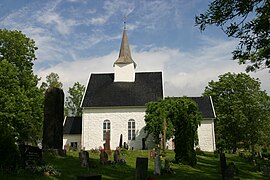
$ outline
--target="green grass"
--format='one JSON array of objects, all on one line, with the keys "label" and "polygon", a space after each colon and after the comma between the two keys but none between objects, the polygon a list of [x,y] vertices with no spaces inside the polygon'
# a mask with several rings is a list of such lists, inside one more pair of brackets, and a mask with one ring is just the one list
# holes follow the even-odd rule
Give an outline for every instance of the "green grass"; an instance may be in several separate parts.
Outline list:
[{"label": "green grass", "polygon": [[[66,157],[52,156],[48,155],[44,155],[44,159],[46,163],[51,165],[62,174],[58,177],[39,175],[27,172],[23,172],[15,173],[12,175],[8,175],[3,176],[0,179],[69,179],[76,179],[77,176],[81,174],[94,173],[102,175],[102,179],[122,179],[124,180],[135,179],[136,165],[136,157],[148,157],[148,151],[140,150],[135,151],[126,151],[126,154],[122,155],[121,158],[125,159],[127,163],[124,165],[115,164],[113,165],[103,165],[99,164],[99,153],[90,153],[90,162],[94,167],[90,168],[86,168],[80,167],[80,164],[78,156],[78,152],[69,152]],[[207,153],[203,156],[197,156],[198,162],[195,168],[185,165],[176,164],[170,163],[171,167],[177,174],[164,174],[160,176],[156,176],[155,179],[159,180],[160,179],[206,179],[208,180],[221,179],[219,164],[219,158],[214,157],[213,153]],[[241,179],[269,179],[263,176],[261,172],[256,172],[254,167],[250,164],[246,162],[236,155],[226,154],[227,159],[227,163],[234,162],[238,170],[236,177],[239,177]],[[149,158],[148,165],[148,174],[149,176],[153,175],[154,169],[154,160]],[[174,151],[166,151],[166,158],[170,160],[174,159]],[[111,161],[113,158],[113,154],[109,158]],[[161,164],[164,166],[164,159]]]}]

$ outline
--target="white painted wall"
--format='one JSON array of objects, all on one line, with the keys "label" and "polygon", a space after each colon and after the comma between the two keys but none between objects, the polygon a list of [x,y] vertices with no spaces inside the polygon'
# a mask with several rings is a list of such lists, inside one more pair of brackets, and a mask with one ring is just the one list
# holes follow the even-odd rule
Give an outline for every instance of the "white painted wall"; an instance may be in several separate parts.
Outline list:
[{"label": "white painted wall", "polygon": [[78,146],[78,149],[80,149],[81,145],[81,134],[63,134],[63,148],[64,150],[64,146],[67,145],[71,146],[71,142],[77,142]]},{"label": "white painted wall", "polygon": [[134,82],[135,80],[135,71],[134,64],[132,63],[130,64],[115,64],[114,67],[114,82]]},{"label": "white painted wall", "polygon": [[[89,108],[83,109],[82,124],[82,134],[81,138],[82,145],[81,147],[87,150],[94,148],[102,147],[105,142],[103,139],[103,124],[104,120],[110,120],[111,126],[111,140],[110,144],[112,150],[119,146],[120,136],[122,133],[123,137],[123,142],[127,142],[131,150],[132,146],[135,149],[142,149],[142,140],[146,135],[143,129],[145,125],[144,117],[146,108],[144,107],[139,107],[133,108],[126,107],[122,108]],[[207,151],[212,152],[216,149],[215,141],[214,128],[214,123],[212,119],[203,119],[201,124],[198,128],[198,133],[199,143],[198,147],[203,151]],[[136,127],[136,140],[128,140],[128,120],[134,119]],[[150,149],[155,146],[153,139],[151,137],[146,140],[146,148]],[[173,148],[172,142],[168,141],[167,145],[169,149]]]},{"label": "white painted wall", "polygon": [[214,121],[211,119],[205,119],[203,120],[202,120],[201,124],[198,128],[198,133],[199,145],[198,145],[201,150],[204,151],[212,152],[216,150],[215,138],[214,127]]},{"label": "white painted wall", "polygon": [[[111,126],[111,139],[110,141],[111,149],[115,149],[119,146],[120,136],[122,133],[123,137],[123,143],[126,142],[129,146],[130,150],[133,146],[134,149],[142,149],[142,138],[145,138],[146,134],[143,129],[145,125],[144,117],[146,108],[142,107],[131,108],[125,107],[127,108],[91,108],[83,109],[82,124],[83,124],[82,129],[82,148],[85,148],[87,150],[94,148],[98,148],[104,144],[103,137],[103,120],[110,120]],[[128,120],[134,119],[136,127],[136,140],[128,140]],[[150,137],[146,142],[146,148],[153,148],[154,144]]]}]

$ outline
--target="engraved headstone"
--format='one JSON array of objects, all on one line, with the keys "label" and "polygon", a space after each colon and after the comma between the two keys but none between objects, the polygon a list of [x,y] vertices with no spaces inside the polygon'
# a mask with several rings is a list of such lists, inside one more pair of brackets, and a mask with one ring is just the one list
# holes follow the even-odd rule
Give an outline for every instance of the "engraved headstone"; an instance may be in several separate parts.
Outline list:
[{"label": "engraved headstone", "polygon": [[22,167],[26,167],[30,166],[41,165],[42,163],[42,150],[37,147],[28,145],[19,145],[19,148],[21,156],[21,163]]}]

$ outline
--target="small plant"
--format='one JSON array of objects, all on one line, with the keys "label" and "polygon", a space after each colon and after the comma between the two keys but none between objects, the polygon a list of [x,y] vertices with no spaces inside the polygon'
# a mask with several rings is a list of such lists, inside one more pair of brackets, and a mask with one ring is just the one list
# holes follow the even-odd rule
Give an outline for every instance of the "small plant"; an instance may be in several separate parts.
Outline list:
[{"label": "small plant", "polygon": [[60,172],[55,169],[52,165],[50,165],[46,164],[48,165],[37,166],[33,166],[26,168],[30,171],[37,174],[43,174],[47,176],[60,176],[61,174]]},{"label": "small plant", "polygon": [[99,153],[99,150],[97,149],[92,148],[90,151],[90,153]]}]

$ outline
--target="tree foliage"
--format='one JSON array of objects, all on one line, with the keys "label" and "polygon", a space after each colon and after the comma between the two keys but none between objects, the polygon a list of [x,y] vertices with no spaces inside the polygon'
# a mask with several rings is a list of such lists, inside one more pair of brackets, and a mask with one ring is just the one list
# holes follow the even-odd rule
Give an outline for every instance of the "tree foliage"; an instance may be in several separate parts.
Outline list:
[{"label": "tree foliage", "polygon": [[214,0],[209,6],[208,10],[203,14],[201,14],[195,18],[195,24],[199,26],[202,31],[206,28],[207,25],[215,25],[221,27],[228,37],[232,37],[236,38],[240,40],[238,47],[233,52],[233,59],[238,60],[240,64],[244,64],[249,63],[246,69],[247,72],[265,68],[270,68],[270,0],[236,0],[232,1],[224,0]]},{"label": "tree foliage", "polygon": [[192,100],[186,97],[181,98],[168,98],[154,102],[147,103],[147,108],[145,118],[146,125],[145,130],[153,134],[156,141],[158,141],[159,135],[163,132],[163,128],[164,118],[166,121],[167,129],[166,139],[174,138],[175,148],[175,158],[176,162],[179,162],[193,166],[196,164],[196,154],[194,149],[194,145],[197,138],[197,129],[201,119],[201,114],[199,113],[197,104]]},{"label": "tree foliage", "polygon": [[68,116],[81,116],[82,114],[82,108],[81,110],[80,106],[83,96],[83,94],[85,90],[85,86],[79,83],[80,82],[75,82],[73,86],[74,87],[69,88],[68,92],[70,96],[66,97],[65,108],[65,114]]},{"label": "tree foliage", "polygon": [[19,31],[0,30],[0,125],[6,124],[4,125],[8,127],[10,135],[17,138],[18,143],[31,142],[35,142],[41,137],[43,116],[43,96],[41,92],[37,87],[38,79],[36,75],[34,75],[32,68],[34,60],[36,60],[35,51],[37,48],[34,42]]},{"label": "tree foliage", "polygon": [[40,88],[44,93],[48,88],[53,87],[54,87],[62,89],[63,84],[61,84],[63,83],[59,81],[59,75],[57,73],[51,72],[50,74],[46,76],[46,82],[42,82],[42,83],[40,87]]},{"label": "tree foliage", "polygon": [[269,123],[269,110],[270,101],[269,97],[265,91],[260,90],[260,82],[257,80],[244,73],[237,74],[227,73],[218,77],[220,79],[216,82],[212,81],[208,83],[208,85],[205,90],[204,95],[212,96],[214,102],[215,108],[217,114],[217,118],[215,124],[215,130],[218,142],[218,146],[233,149],[235,152],[237,147],[239,147],[239,143],[243,143],[246,145],[251,145],[254,149],[254,146],[262,136],[263,132],[263,125]]}]

